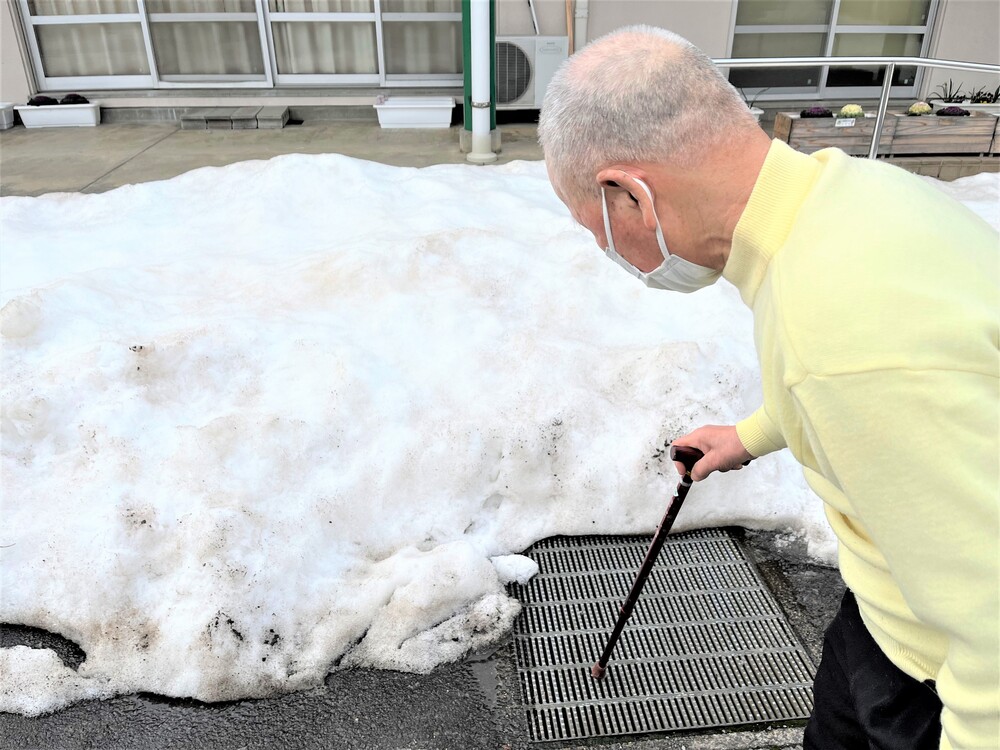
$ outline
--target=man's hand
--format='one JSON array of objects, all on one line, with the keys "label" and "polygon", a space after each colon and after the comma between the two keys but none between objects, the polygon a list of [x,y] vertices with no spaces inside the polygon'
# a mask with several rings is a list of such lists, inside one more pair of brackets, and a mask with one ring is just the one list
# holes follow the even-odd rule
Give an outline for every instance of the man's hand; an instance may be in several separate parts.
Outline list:
[{"label": "man's hand", "polygon": [[[694,481],[700,481],[715,471],[739,470],[747,462],[754,458],[744,447],[737,434],[735,426],[708,425],[700,428],[672,442],[673,445],[697,448],[705,454],[694,466],[690,474]],[[683,464],[675,462],[678,472],[683,475],[685,470]]]}]

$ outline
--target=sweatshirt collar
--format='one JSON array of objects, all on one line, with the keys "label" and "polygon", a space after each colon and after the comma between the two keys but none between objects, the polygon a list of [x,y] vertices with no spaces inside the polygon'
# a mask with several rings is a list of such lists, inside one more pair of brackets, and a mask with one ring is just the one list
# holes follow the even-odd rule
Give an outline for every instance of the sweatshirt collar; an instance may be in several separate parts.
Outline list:
[{"label": "sweatshirt collar", "polygon": [[786,241],[800,208],[818,175],[822,165],[810,156],[795,151],[784,142],[774,138],[742,215],[735,228],[730,254],[722,275],[739,289],[742,299],[748,306],[752,306],[757,292],[765,275],[770,261]]}]

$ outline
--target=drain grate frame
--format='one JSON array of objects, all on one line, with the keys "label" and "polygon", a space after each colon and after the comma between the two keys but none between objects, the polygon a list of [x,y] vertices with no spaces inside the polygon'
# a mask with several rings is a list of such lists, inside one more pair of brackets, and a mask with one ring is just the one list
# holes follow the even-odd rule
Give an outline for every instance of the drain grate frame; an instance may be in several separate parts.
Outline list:
[{"label": "drain grate frame", "polygon": [[805,719],[812,710],[813,663],[741,545],[724,529],[704,529],[668,537],[613,655],[604,679],[599,683],[591,678],[590,667],[601,653],[648,548],[650,538],[635,536],[554,537],[537,542],[526,554],[539,564],[539,573],[525,585],[511,584],[507,590],[523,604],[513,630],[520,690],[533,743],[726,727]]}]

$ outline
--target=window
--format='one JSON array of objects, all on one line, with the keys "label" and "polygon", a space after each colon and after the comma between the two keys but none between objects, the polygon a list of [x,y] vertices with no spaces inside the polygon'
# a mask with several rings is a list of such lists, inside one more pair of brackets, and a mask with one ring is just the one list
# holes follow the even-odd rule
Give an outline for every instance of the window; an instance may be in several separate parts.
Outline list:
[{"label": "window", "polygon": [[339,83],[376,84],[381,82],[381,32],[375,0],[268,0],[268,14],[277,84]]},{"label": "window", "polygon": [[462,86],[463,50],[461,0],[381,0],[385,47],[385,70],[387,80],[396,85],[432,80],[436,82]]},{"label": "window", "polygon": [[[921,56],[925,49],[936,0],[737,0],[732,46],[732,58],[758,57],[867,56],[891,57]],[[730,82],[750,94],[763,93],[763,99],[793,95],[837,98],[878,96],[884,79],[884,69],[878,66],[818,67],[812,68],[764,69],[741,69],[731,71]],[[918,83],[916,66],[896,67],[892,83],[894,96],[915,95]]]},{"label": "window", "polygon": [[302,85],[463,86],[462,0],[16,0],[41,91],[74,88],[269,87],[276,85]]},{"label": "window", "polygon": [[262,24],[254,0],[144,0],[158,75],[161,80],[187,84],[224,81],[231,82],[268,82],[262,46]]},{"label": "window", "polygon": [[149,54],[143,15],[138,0],[20,0],[11,10],[18,11],[24,21],[26,42],[30,51],[36,77],[41,90],[111,87],[150,87],[153,83],[153,64]]}]

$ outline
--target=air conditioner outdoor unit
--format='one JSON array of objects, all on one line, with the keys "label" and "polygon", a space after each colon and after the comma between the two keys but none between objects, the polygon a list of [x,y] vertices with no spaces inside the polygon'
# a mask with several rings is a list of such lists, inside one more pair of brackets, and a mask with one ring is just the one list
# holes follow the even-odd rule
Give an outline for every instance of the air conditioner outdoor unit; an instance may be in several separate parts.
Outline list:
[{"label": "air conditioner outdoor unit", "polygon": [[568,57],[568,38],[548,36],[498,36],[496,40],[496,64],[497,92],[496,105],[498,109],[537,109],[541,107],[548,84],[559,65]]}]

